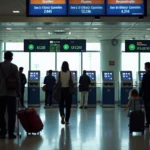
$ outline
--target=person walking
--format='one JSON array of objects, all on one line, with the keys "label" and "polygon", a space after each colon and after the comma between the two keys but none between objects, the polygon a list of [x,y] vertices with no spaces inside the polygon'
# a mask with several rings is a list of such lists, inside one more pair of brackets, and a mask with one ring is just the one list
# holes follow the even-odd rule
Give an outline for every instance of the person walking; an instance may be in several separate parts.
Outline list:
[{"label": "person walking", "polygon": [[56,81],[55,77],[52,76],[52,70],[50,70],[49,69],[48,74],[45,78],[44,81],[45,86],[46,84],[45,98],[45,104],[44,108],[47,109],[45,108],[51,107],[52,103],[52,92],[53,88],[56,83]]},{"label": "person walking", "polygon": [[80,78],[79,83],[80,84],[79,87],[79,91],[81,92],[81,96],[80,107],[78,107],[82,109],[84,107],[86,109],[88,105],[88,99],[89,91],[89,87],[91,83],[90,77],[86,75],[86,69],[85,71],[84,69],[83,74]]},{"label": "person walking", "polygon": [[[73,75],[72,74],[69,69],[69,65],[68,62],[65,61],[62,63],[61,72],[59,72],[57,78],[57,82],[60,81],[61,85],[61,99],[59,103],[59,108],[61,119],[61,123],[64,124],[69,124],[69,121],[71,112],[72,98],[73,94],[71,90],[69,90],[74,88],[75,87],[70,87],[73,85],[74,81]],[[64,113],[64,103],[66,108],[66,113]]]},{"label": "person walking", "polygon": [[150,62],[146,62],[145,64],[145,68],[146,72],[143,76],[142,85],[141,83],[140,94],[139,92],[140,97],[143,97],[145,110],[146,118],[146,122],[147,120],[145,127],[149,128],[150,122]]},{"label": "person walking", "polygon": [[18,67],[14,64],[11,63],[11,62],[13,58],[13,53],[8,51],[4,53],[4,62],[0,63],[0,130],[1,128],[0,134],[0,138],[5,138],[7,133],[6,123],[5,116],[6,109],[7,107],[8,119],[8,135],[9,139],[13,139],[16,138],[16,135],[14,134],[16,117],[16,97],[21,95],[20,92],[21,90],[20,81]]},{"label": "person walking", "polygon": [[23,72],[24,68],[22,67],[20,67],[19,70],[20,77],[21,85],[21,98],[20,99],[21,105],[24,109],[25,108],[24,101],[24,97],[25,85],[27,82],[27,80],[25,74],[23,74]]}]

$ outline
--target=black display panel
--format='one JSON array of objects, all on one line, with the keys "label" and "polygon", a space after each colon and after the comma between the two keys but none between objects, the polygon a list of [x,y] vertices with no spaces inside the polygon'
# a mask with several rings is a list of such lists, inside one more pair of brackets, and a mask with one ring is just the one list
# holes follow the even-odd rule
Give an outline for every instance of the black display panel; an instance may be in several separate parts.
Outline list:
[{"label": "black display panel", "polygon": [[67,14],[67,0],[27,0],[27,6],[26,4],[27,12],[27,16],[31,17],[36,16],[40,17],[53,16],[66,16]]},{"label": "black display panel", "polygon": [[106,81],[113,81],[114,80],[113,73],[114,72],[103,72],[103,80]]},{"label": "black display panel", "polygon": [[122,81],[132,81],[132,73],[127,71],[128,72],[121,72],[121,77]]},{"label": "black display panel", "polygon": [[75,16],[104,16],[105,14],[105,0],[68,0],[68,15]]},{"label": "black display panel", "polygon": [[146,16],[147,14],[147,0],[106,0],[106,16]]},{"label": "black display panel", "polygon": [[143,75],[144,77],[145,72],[139,72],[139,78],[141,82],[143,79]]},{"label": "black display panel", "polygon": [[126,40],[125,43],[125,52],[150,52],[150,40]]},{"label": "black display panel", "polygon": [[93,72],[91,71],[92,72],[87,72],[85,73],[89,76],[91,81],[96,81],[96,75],[94,71]]},{"label": "black display panel", "polygon": [[40,73],[36,71],[30,71],[29,74],[29,80],[32,81],[38,81],[40,76]]}]

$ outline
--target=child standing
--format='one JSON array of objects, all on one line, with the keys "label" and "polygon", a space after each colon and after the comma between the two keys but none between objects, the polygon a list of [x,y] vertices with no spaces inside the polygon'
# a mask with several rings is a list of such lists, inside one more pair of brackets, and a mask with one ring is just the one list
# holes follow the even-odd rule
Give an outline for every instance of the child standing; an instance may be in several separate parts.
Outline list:
[{"label": "child standing", "polygon": [[130,113],[133,111],[141,110],[140,101],[139,94],[137,90],[136,89],[132,89],[129,93],[129,97],[128,98],[129,100],[127,105],[125,109],[123,110],[129,109],[128,116],[130,116]]}]

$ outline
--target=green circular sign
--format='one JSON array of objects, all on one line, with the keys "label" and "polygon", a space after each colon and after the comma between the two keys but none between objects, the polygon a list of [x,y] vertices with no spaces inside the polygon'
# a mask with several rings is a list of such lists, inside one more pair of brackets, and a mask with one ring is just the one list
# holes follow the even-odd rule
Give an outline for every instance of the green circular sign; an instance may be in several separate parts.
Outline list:
[{"label": "green circular sign", "polygon": [[66,44],[63,46],[64,50],[68,50],[69,49],[69,45],[67,44]]},{"label": "green circular sign", "polygon": [[33,49],[34,51],[34,46],[35,45],[31,44],[28,46],[28,49],[32,51]]},{"label": "green circular sign", "polygon": [[134,44],[130,44],[129,46],[129,50],[132,51],[133,51],[137,48],[136,47]]}]

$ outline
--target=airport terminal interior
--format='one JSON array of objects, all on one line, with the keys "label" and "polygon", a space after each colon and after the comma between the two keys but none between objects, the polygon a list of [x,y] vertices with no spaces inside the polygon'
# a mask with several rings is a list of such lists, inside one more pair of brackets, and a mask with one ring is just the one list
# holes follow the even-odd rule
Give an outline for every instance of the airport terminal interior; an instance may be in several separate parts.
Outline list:
[{"label": "airport terminal interior", "polygon": [[[150,42],[150,3],[147,1],[147,6],[148,12],[146,17],[104,17],[81,17],[77,16],[69,17],[59,17],[55,16],[49,17],[26,17],[26,0],[5,0],[0,5],[0,62],[4,61],[4,53],[10,50],[13,54],[12,63],[24,68],[24,73],[27,78],[27,83],[25,86],[25,93],[24,98],[26,106],[34,107],[43,122],[44,127],[40,134],[27,135],[21,124],[19,122],[19,131],[21,135],[14,140],[4,139],[0,139],[0,150],[92,150],[150,150],[150,132],[149,127],[145,129],[144,134],[137,132],[129,133],[129,122],[128,111],[123,110],[128,102],[128,97],[130,90],[134,88],[139,90],[145,70],[144,66],[145,62],[150,62],[150,51],[146,52],[133,52],[135,47],[132,41],[140,42],[145,40]],[[48,70],[53,70],[52,74],[55,78],[60,70],[63,61],[67,61],[74,78],[75,92],[72,101],[72,107],[70,121],[70,125],[62,125],[58,105],[54,101],[51,108],[44,109],[45,94],[42,89],[44,80]],[[77,52],[65,51],[58,50],[58,46],[54,47],[55,51],[34,51],[31,46],[26,52],[24,39],[32,42],[36,39],[38,44],[44,40],[50,43],[56,41],[79,41],[81,50]],[[79,91],[79,80],[84,70],[87,70],[87,75],[90,77],[92,84],[90,88],[88,100],[88,109],[79,109],[80,105],[81,95]],[[130,51],[127,52],[126,40],[130,40]],[[144,112],[143,102],[141,104]],[[16,133],[18,128],[16,123]],[[150,49],[150,43],[148,48]]]}]

